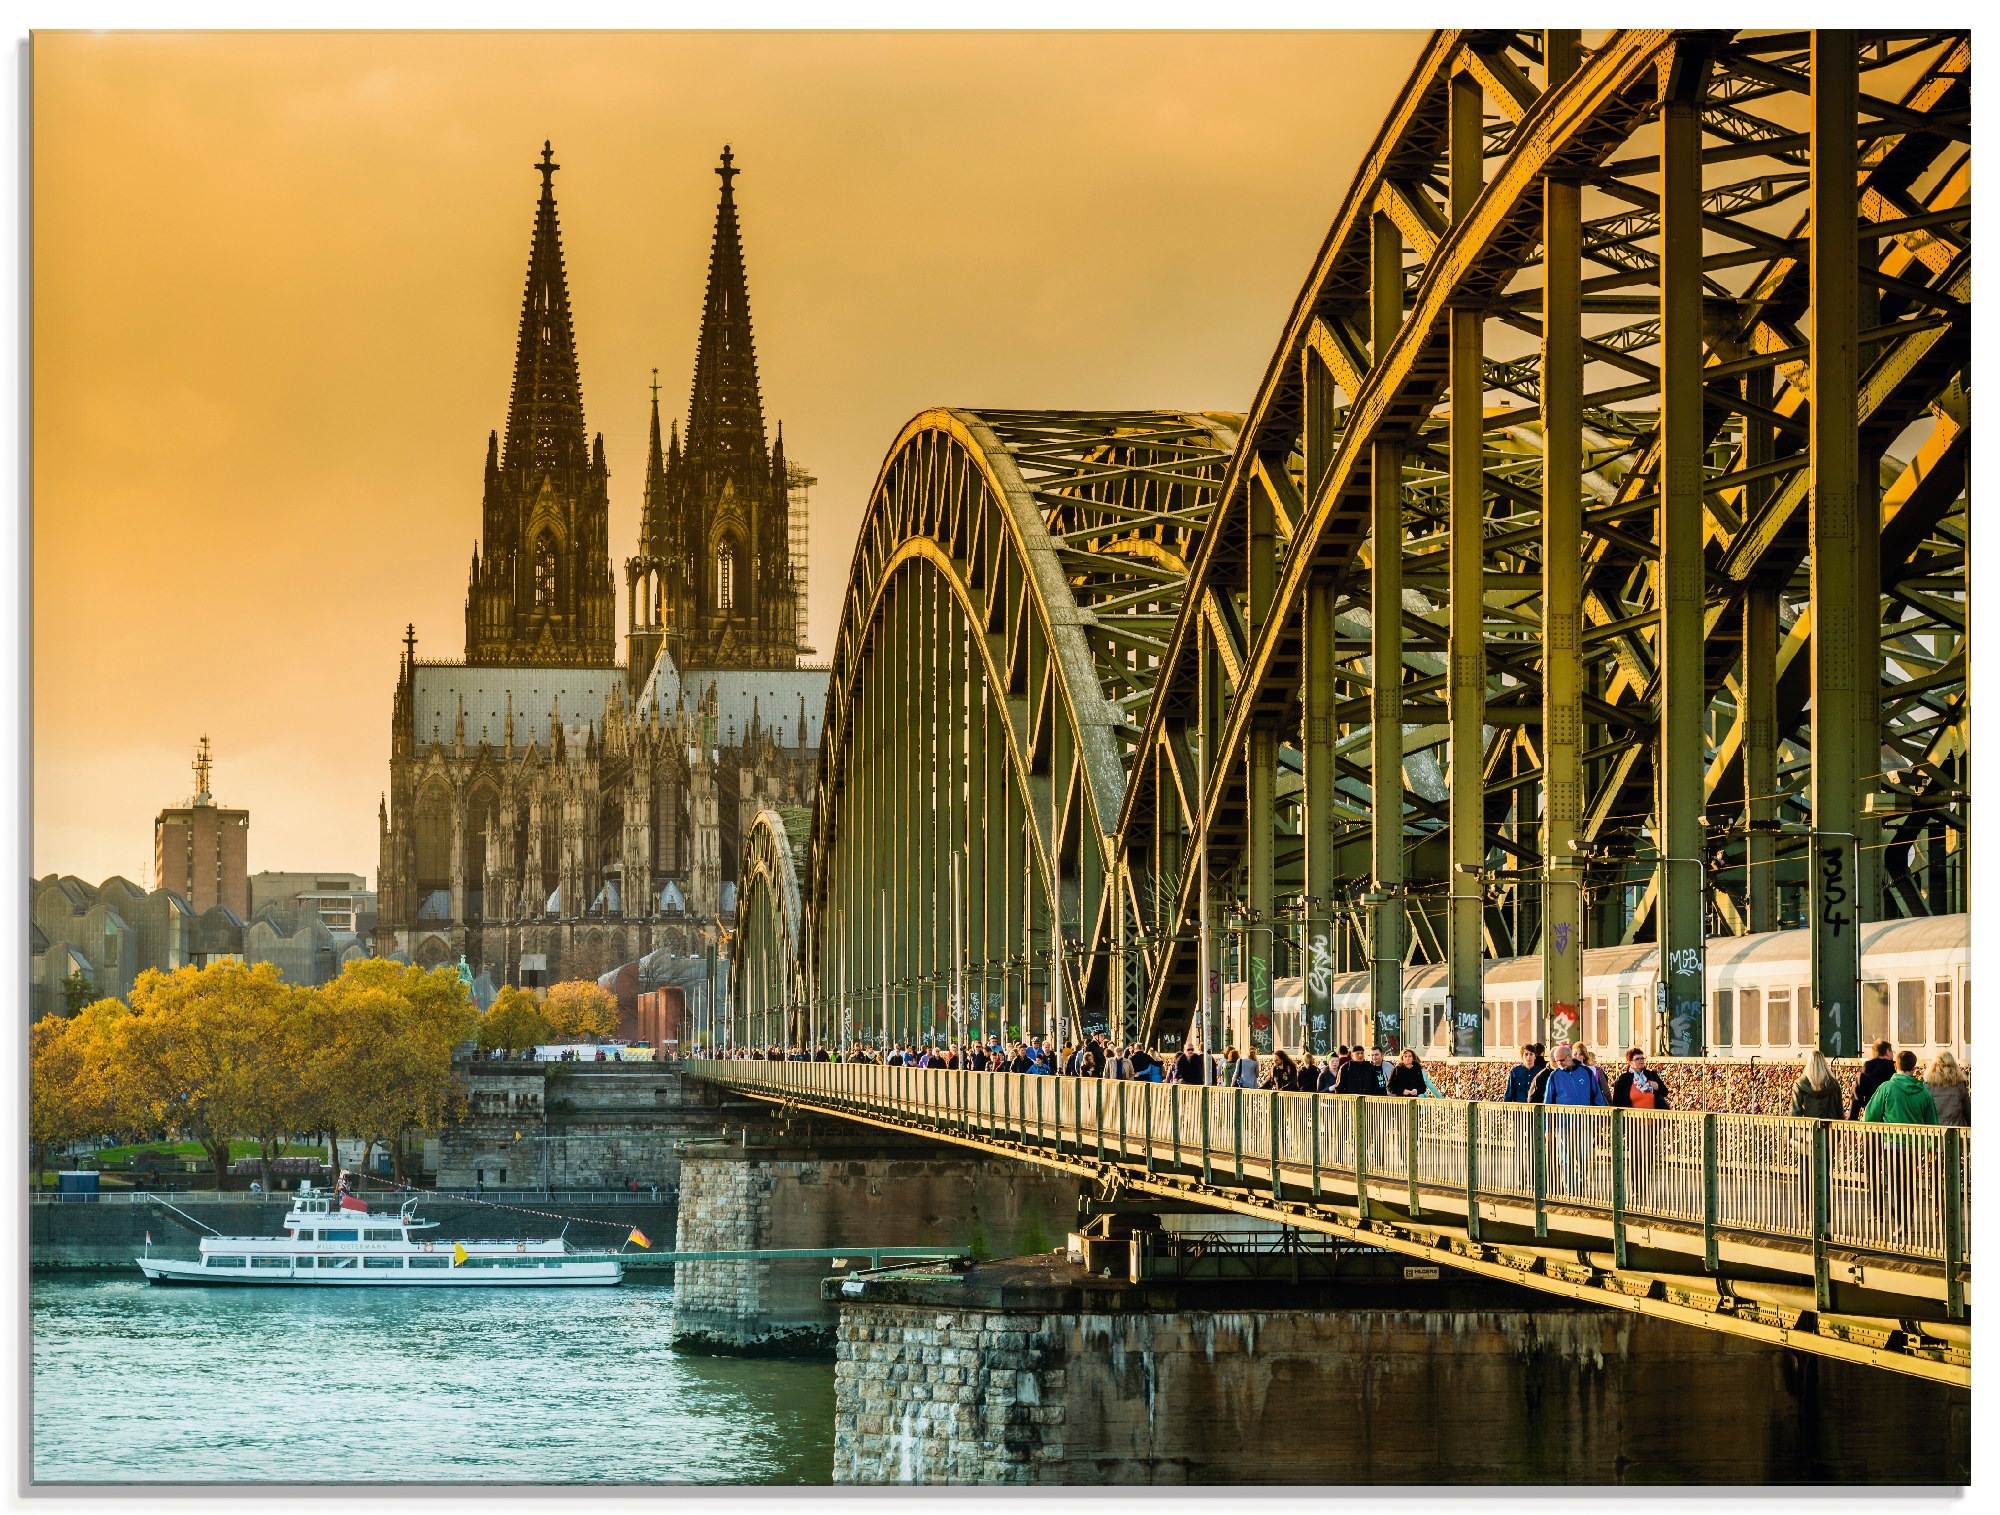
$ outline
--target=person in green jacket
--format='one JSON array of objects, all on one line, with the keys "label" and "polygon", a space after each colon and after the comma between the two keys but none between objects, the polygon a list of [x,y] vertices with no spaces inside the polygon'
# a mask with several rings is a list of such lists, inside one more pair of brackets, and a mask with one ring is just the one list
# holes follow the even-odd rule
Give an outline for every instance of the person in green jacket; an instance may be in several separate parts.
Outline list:
[{"label": "person in green jacket", "polygon": [[1937,1109],[1929,1090],[1915,1072],[1917,1061],[1914,1052],[1906,1050],[1898,1054],[1896,1074],[1874,1092],[1863,1112],[1863,1122],[1939,1125]]}]

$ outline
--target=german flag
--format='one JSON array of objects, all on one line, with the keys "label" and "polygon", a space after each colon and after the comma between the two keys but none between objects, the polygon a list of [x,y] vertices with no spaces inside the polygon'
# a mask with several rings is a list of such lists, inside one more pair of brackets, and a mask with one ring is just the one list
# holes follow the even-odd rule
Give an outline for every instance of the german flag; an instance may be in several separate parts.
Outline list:
[{"label": "german flag", "polygon": [[649,1249],[651,1244],[648,1238],[638,1228],[634,1227],[630,1231],[628,1242],[641,1248]]}]

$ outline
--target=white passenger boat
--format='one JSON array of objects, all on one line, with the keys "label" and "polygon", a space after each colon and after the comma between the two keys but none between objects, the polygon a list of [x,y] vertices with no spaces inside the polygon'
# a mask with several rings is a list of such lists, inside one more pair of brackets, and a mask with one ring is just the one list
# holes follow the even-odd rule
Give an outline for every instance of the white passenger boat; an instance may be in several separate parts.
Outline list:
[{"label": "white passenger boat", "polygon": [[341,1201],[303,1182],[279,1236],[202,1238],[196,1261],[143,1257],[136,1260],[147,1280],[164,1284],[345,1287],[396,1286],[442,1287],[607,1286],[622,1282],[622,1262],[613,1254],[579,1252],[562,1239],[429,1241],[416,1235],[437,1225],[415,1218],[416,1197],[405,1201],[396,1213],[369,1213],[361,1200]]}]

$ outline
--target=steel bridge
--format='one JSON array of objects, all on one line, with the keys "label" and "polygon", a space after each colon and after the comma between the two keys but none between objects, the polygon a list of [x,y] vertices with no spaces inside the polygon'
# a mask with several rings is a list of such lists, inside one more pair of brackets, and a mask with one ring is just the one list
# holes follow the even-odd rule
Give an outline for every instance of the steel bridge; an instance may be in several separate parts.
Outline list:
[{"label": "steel bridge", "polygon": [[[1651,943],[1660,963],[1653,1051],[1695,1057],[1709,1049],[1708,942],[1788,926],[1809,932],[1812,1025],[1830,1057],[1861,1049],[1860,925],[1964,910],[1968,886],[1967,500],[1970,310],[1970,41],[1964,33],[1476,30],[1435,33],[1361,162],[1242,414],[933,410],[914,418],[890,447],[869,500],[840,621],[810,834],[795,853],[775,816],[755,829],[740,895],[736,1017],[708,1041],[874,1043],[1108,1030],[1158,1045],[1213,1038],[1219,985],[1243,985],[1250,1050],[1270,1052],[1274,980],[1304,979],[1303,1042],[1326,1049],[1333,974],[1367,971],[1374,1041],[1401,1046],[1405,975],[1436,964],[1451,1055],[1484,1056],[1481,971],[1495,957],[1539,957],[1543,1037],[1581,1004],[1582,948]],[[1031,1141],[987,1124],[978,1142]]]},{"label": "steel bridge", "polygon": [[1272,979],[1302,972],[1312,1044],[1325,1045],[1330,971],[1370,970],[1377,1040],[1399,1045],[1400,977],[1412,963],[1445,965],[1454,1054],[1482,1054],[1479,972],[1486,958],[1540,953],[1543,1018],[1579,1003],[1579,945],[1657,942],[1662,966],[1661,1053],[1704,1050],[1706,940],[1793,923],[1809,927],[1819,1045],[1837,1057],[1859,1049],[1858,922],[1963,909],[1967,882],[1966,498],[1970,268],[1969,40],[1935,34],[1614,32],[1587,49],[1577,33],[1437,33],[1341,203],[1246,415],[929,411],[910,422],[883,462],[857,546],[838,637],[815,810],[792,900],[776,869],[751,870],[742,889],[743,952],[766,1039],[941,1033],[953,1009],[967,1030],[1099,1022],[1153,1040],[1181,1036],[1219,976],[1249,985],[1252,1032],[1267,1051]]}]

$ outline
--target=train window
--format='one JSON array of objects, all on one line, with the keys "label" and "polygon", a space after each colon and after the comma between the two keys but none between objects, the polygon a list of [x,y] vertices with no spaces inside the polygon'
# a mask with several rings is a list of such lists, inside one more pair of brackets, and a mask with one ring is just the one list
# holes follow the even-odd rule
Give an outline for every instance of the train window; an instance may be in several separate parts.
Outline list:
[{"label": "train window", "polygon": [[[1769,1041],[1773,1046],[1795,1041],[1792,1024],[1792,990],[1788,987],[1774,987],[1765,994]],[[1811,1039],[1801,1036],[1795,1040],[1806,1042]]]},{"label": "train window", "polygon": [[1933,982],[1933,1029],[1932,1040],[1941,1045],[1948,1045],[1952,1039],[1952,984],[1949,979],[1941,978]]},{"label": "train window", "polygon": [[1962,981],[1960,996],[1960,1012],[1961,1042],[1968,1047],[1972,1038],[1973,1018],[1972,1013],[1971,979],[1968,974]]},{"label": "train window", "polygon": [[1733,991],[1718,988],[1712,995],[1714,1044],[1719,1047],[1735,1045]]},{"label": "train window", "polygon": [[[1739,1041],[1746,1045],[1758,1045],[1763,1024],[1762,1007],[1762,991],[1747,988],[1738,991],[1737,1017],[1739,1026]],[[1789,1038],[1786,1031],[1773,1024],[1768,1040],[1771,1045],[1781,1044]]]},{"label": "train window", "polygon": [[1896,983],[1896,1040],[1899,1046],[1915,1045],[1924,1041],[1924,1017],[1925,985],[1921,980],[1903,980]]},{"label": "train window", "polygon": [[1737,991],[1736,1044],[1742,1047],[1755,1047],[1761,1045],[1763,1040],[1762,1018],[1759,1014],[1759,993],[1755,990]]},{"label": "train window", "polygon": [[1861,994],[1861,1031],[1864,1046],[1871,1046],[1875,1042],[1889,1038],[1889,989],[1886,983],[1879,981],[1863,982]]}]

